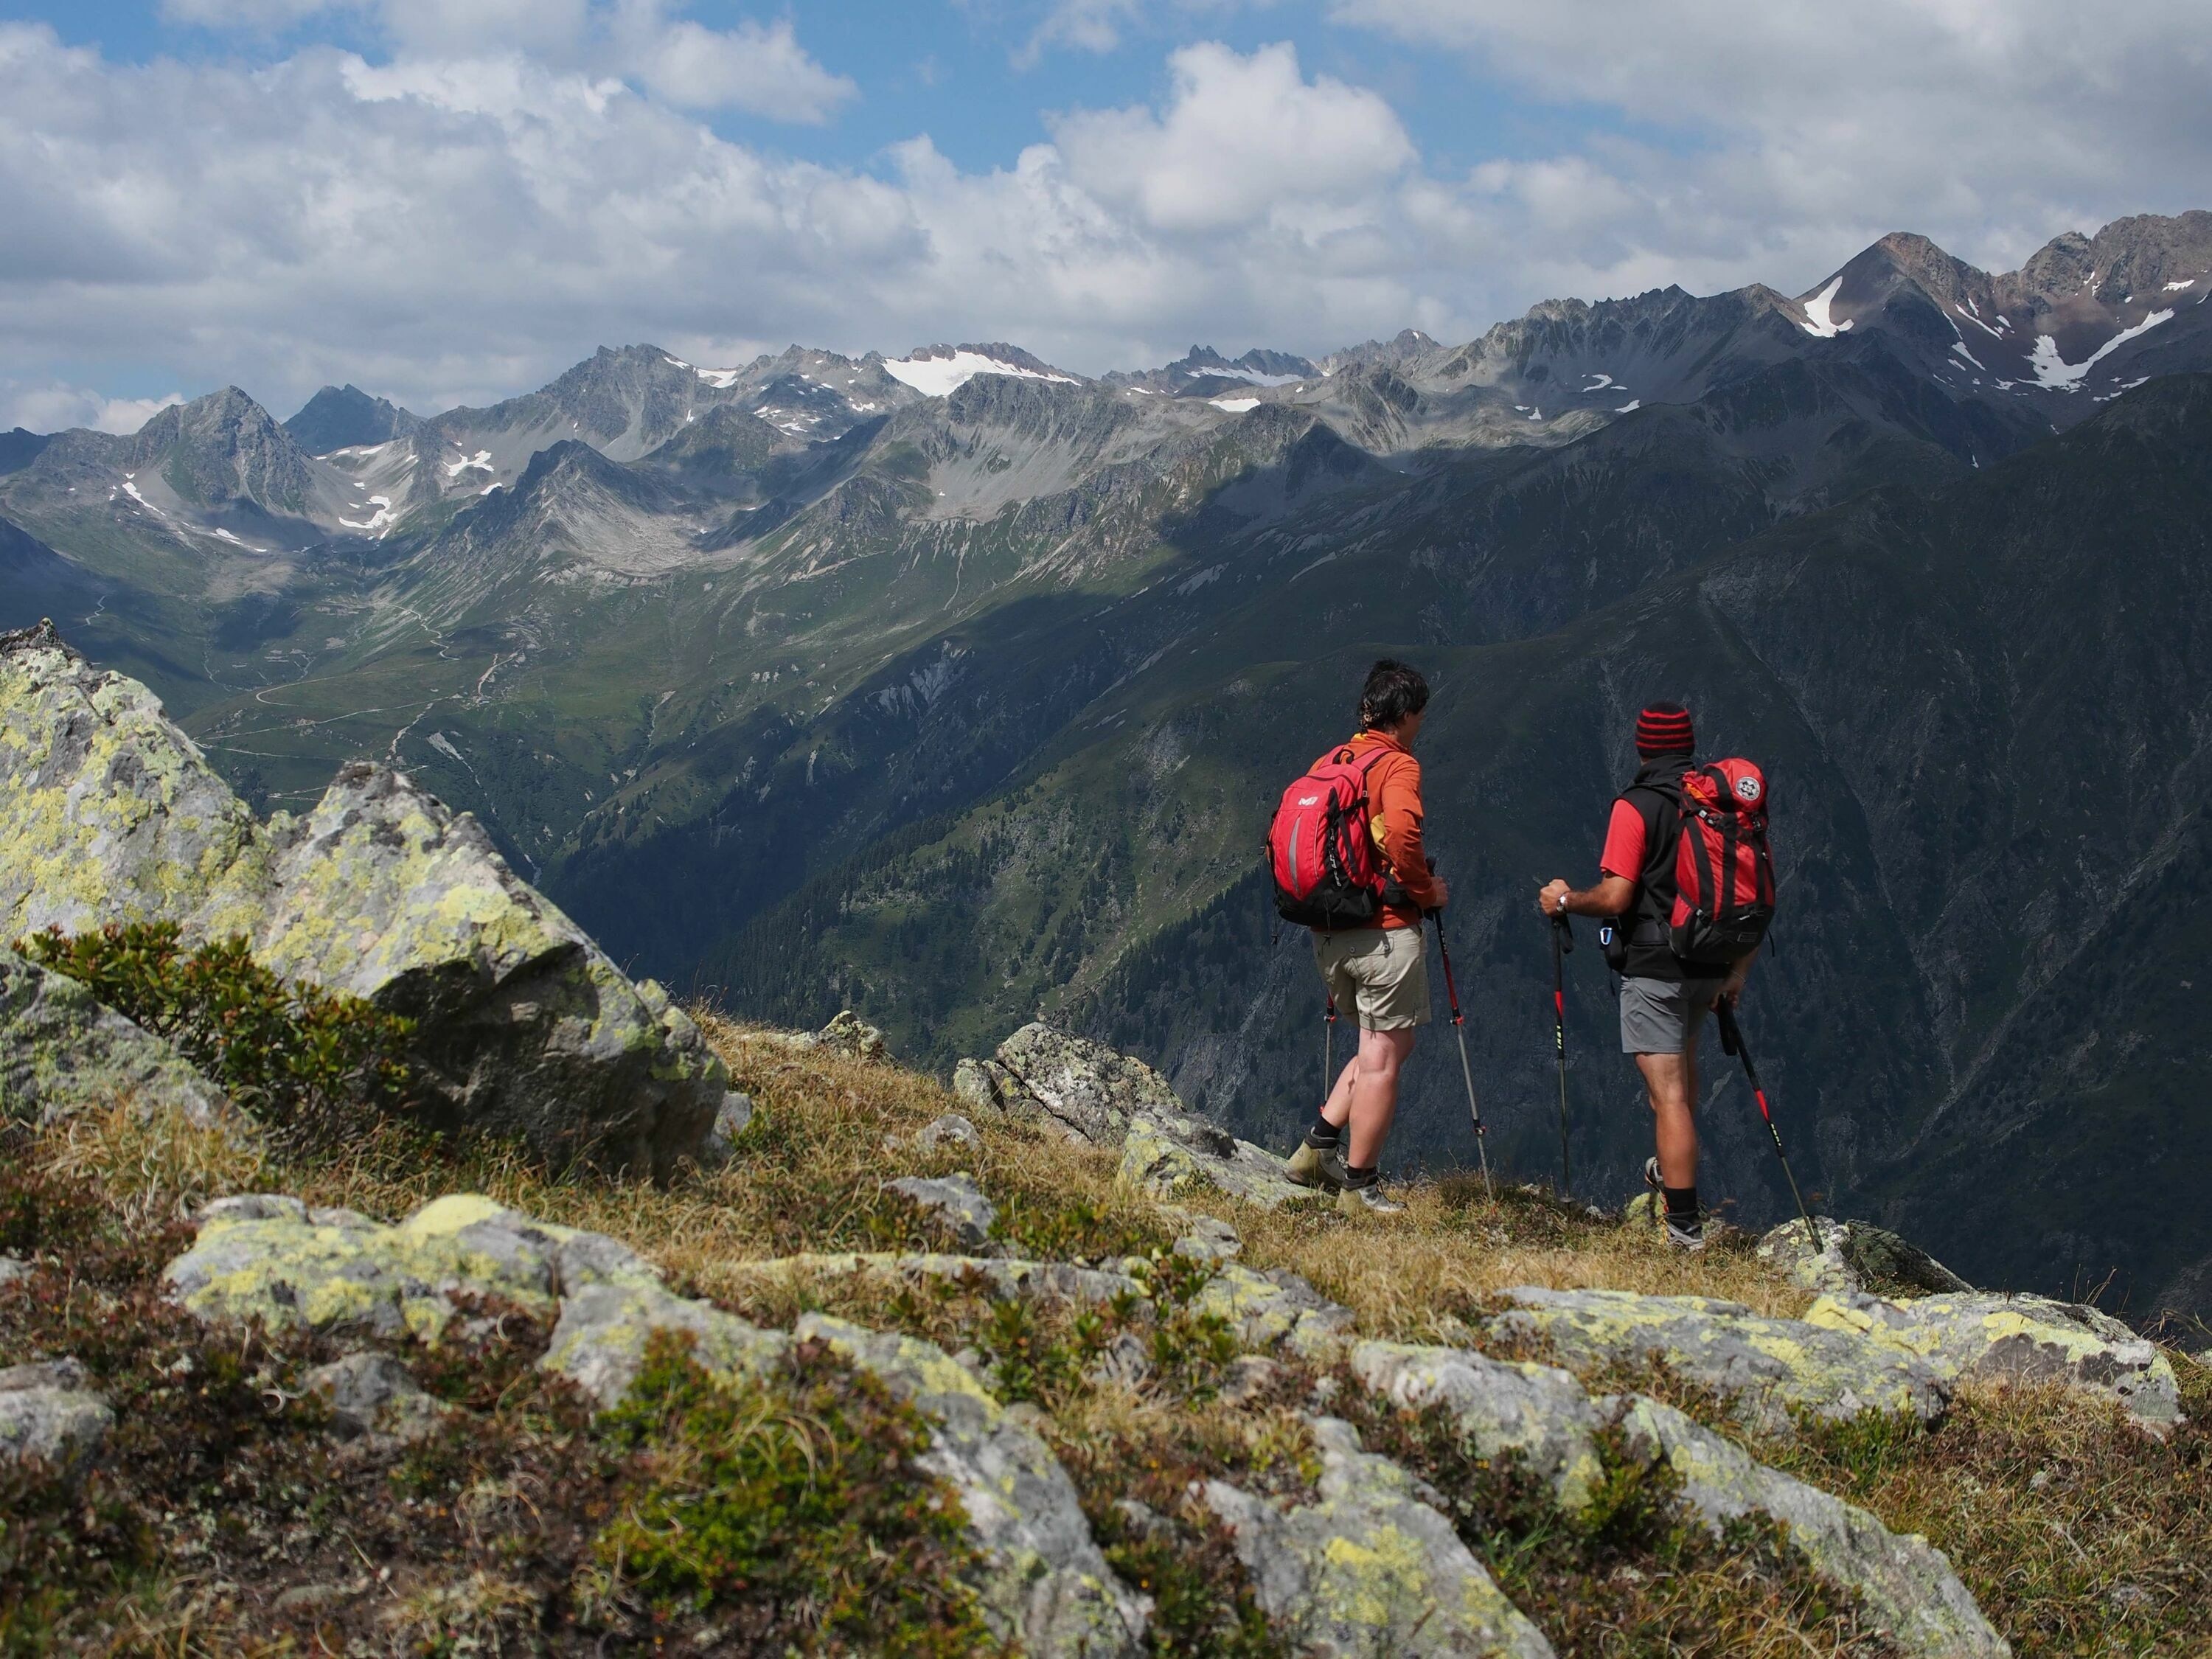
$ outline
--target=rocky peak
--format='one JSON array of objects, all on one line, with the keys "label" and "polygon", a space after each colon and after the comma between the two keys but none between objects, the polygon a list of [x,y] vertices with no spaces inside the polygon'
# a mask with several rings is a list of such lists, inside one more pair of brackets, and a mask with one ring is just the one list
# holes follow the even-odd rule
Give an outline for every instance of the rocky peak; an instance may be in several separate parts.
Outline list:
[{"label": "rocky peak", "polygon": [[156,467],[181,500],[202,507],[220,507],[243,501],[271,514],[298,515],[305,513],[314,482],[307,455],[257,401],[234,386],[156,413],[124,448],[120,464],[128,468]]},{"label": "rocky peak", "polygon": [[380,397],[374,397],[349,383],[342,387],[325,386],[283,427],[310,454],[324,455],[338,449],[380,445],[418,428],[422,424],[422,418]]}]

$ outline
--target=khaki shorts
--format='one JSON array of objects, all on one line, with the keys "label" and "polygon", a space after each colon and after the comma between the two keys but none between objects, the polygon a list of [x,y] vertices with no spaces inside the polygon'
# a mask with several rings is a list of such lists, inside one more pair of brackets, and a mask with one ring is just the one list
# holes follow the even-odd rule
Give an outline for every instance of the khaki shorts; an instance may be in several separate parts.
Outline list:
[{"label": "khaki shorts", "polygon": [[1331,933],[1314,933],[1316,963],[1340,1012],[1352,1012],[1361,1028],[1376,1030],[1407,1030],[1428,1022],[1431,1016],[1424,934],[1415,928],[1366,928]]}]

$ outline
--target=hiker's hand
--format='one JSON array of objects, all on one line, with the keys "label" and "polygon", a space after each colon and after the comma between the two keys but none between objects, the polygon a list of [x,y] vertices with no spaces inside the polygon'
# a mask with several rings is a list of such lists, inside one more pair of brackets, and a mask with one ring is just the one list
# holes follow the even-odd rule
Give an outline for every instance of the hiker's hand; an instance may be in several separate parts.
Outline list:
[{"label": "hiker's hand", "polygon": [[1563,878],[1555,878],[1542,889],[1539,896],[1540,912],[1548,920],[1556,920],[1562,913],[1559,908],[1559,900],[1571,890],[1570,884]]},{"label": "hiker's hand", "polygon": [[1733,1012],[1737,1006],[1745,985],[1745,975],[1740,970],[1730,974],[1723,982],[1716,996],[1713,1006],[1717,1009],[1723,1006]]},{"label": "hiker's hand", "polygon": [[1431,883],[1431,896],[1427,908],[1431,913],[1441,912],[1449,902],[1449,890],[1448,883],[1443,877],[1432,875]]}]

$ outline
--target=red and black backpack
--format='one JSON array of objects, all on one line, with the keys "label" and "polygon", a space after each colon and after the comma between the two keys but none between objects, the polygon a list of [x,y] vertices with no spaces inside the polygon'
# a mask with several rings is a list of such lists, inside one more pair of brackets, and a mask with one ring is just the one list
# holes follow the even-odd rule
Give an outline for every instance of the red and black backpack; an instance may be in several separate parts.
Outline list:
[{"label": "red and black backpack", "polygon": [[1748,760],[1730,758],[1684,769],[1677,777],[1641,777],[1624,799],[1640,792],[1657,799],[1650,811],[1640,808],[1653,835],[1632,912],[1619,921],[1606,944],[1607,958],[1616,972],[1631,972],[1631,951],[1661,948],[1691,967],[1726,969],[1749,954],[1764,941],[1776,915],[1776,887],[1768,837],[1767,783],[1761,768]]},{"label": "red and black backpack", "polygon": [[1669,919],[1669,943],[1676,957],[1687,963],[1730,966],[1760,945],[1774,919],[1776,906],[1775,879],[1769,847],[1765,779],[1761,768],[1747,759],[1729,758],[1688,769],[1680,779],[1680,830],[1675,853],[1674,898]]},{"label": "red and black backpack", "polygon": [[1285,920],[1323,932],[1372,927],[1389,887],[1386,864],[1372,838],[1367,775],[1389,750],[1379,749],[1362,763],[1346,745],[1285,788],[1264,842],[1278,912]]}]

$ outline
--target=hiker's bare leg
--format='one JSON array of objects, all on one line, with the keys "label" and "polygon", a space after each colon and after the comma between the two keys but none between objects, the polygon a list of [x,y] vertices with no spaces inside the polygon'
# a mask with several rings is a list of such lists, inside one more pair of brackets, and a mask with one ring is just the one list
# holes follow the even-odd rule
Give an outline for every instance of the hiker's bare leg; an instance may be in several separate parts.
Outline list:
[{"label": "hiker's bare leg", "polygon": [[1695,1096],[1695,1050],[1680,1054],[1638,1054],[1634,1058],[1644,1080],[1654,1115],[1656,1146],[1662,1182],[1669,1188],[1686,1188],[1696,1186],[1698,1152],[1693,1105]]},{"label": "hiker's bare leg", "polygon": [[1359,1065],[1358,1054],[1356,1049],[1353,1055],[1346,1061],[1322,1110],[1322,1118],[1340,1131],[1352,1115],[1353,1093]]},{"label": "hiker's bare leg", "polygon": [[1414,1044],[1414,1028],[1382,1031],[1362,1029],[1351,1099],[1349,1141],[1346,1162],[1354,1168],[1374,1168],[1395,1118],[1401,1066]]}]

